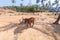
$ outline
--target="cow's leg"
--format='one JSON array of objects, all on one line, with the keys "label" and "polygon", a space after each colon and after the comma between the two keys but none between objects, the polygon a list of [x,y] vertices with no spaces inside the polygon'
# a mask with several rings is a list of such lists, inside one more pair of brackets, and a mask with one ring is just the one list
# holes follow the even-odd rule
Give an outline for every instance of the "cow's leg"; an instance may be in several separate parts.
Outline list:
[{"label": "cow's leg", "polygon": [[31,26],[31,24],[28,24],[28,28],[32,27]]},{"label": "cow's leg", "polygon": [[32,28],[34,26],[34,22],[33,24],[32,22],[30,27]]},{"label": "cow's leg", "polygon": [[27,23],[27,29],[29,25]]},{"label": "cow's leg", "polygon": [[28,28],[28,23],[24,23],[26,24],[26,28]]},{"label": "cow's leg", "polygon": [[34,26],[34,22],[33,20],[32,27]]},{"label": "cow's leg", "polygon": [[34,21],[33,24],[34,26]]}]

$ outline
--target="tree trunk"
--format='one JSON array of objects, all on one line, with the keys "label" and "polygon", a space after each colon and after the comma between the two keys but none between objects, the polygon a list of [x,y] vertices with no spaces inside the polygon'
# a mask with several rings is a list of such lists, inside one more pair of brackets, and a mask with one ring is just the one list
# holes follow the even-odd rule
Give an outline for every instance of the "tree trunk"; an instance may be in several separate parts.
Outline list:
[{"label": "tree trunk", "polygon": [[58,24],[58,23],[60,19],[60,13],[57,19],[53,24]]}]

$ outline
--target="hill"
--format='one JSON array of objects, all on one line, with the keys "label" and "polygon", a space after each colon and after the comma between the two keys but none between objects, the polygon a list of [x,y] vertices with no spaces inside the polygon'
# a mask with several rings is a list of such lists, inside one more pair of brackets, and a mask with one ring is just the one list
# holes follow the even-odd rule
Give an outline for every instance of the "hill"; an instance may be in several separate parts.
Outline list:
[{"label": "hill", "polygon": [[[0,40],[60,40],[60,25],[51,24],[56,20],[57,16],[56,16],[51,13],[47,12],[48,13],[44,12],[43,13],[39,13],[39,15],[29,15],[31,14],[26,15],[22,14],[24,15],[11,16],[3,16],[5,15],[1,16],[0,17]],[[26,25],[24,24],[19,25],[19,24],[21,21],[19,23],[19,20],[22,20],[24,18],[29,18],[30,17],[35,17],[35,23],[33,28],[27,28],[26,30]],[[23,17],[23,18],[22,19],[22,17]]]}]

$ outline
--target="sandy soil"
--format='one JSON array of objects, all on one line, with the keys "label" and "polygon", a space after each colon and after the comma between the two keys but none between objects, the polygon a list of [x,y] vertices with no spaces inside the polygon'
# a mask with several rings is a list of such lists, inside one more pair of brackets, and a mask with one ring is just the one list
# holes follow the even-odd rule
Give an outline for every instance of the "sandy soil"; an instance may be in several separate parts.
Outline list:
[{"label": "sandy soil", "polygon": [[[9,15],[11,16],[7,15],[0,15],[0,40],[60,40],[60,25],[56,25],[52,24],[56,19],[58,17],[51,14],[52,13],[48,13],[42,12],[44,13],[40,13],[39,15],[18,15],[14,16],[13,14],[13,16]],[[26,25],[24,24],[18,25],[21,21],[23,18],[29,18],[30,17],[35,17],[35,23],[33,28],[27,28],[26,30]]]}]

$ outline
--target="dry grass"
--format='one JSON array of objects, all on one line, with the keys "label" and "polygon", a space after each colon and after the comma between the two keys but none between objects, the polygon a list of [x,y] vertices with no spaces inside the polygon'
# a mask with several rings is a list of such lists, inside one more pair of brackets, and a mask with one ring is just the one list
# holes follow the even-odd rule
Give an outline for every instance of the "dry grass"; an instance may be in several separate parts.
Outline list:
[{"label": "dry grass", "polygon": [[[9,13],[11,14],[0,15],[0,40],[60,40],[60,35],[59,37],[60,33],[60,31],[59,33],[60,29],[59,27],[60,25],[57,25],[51,24],[57,19],[54,19],[58,17],[54,15],[51,15],[53,14],[48,12],[46,13],[47,12],[40,13],[40,11],[37,15],[35,12],[35,15],[29,13],[28,15],[28,13],[24,13],[23,16],[20,12],[19,16],[17,12],[13,13],[15,14]],[[24,24],[19,25],[19,24],[23,18],[29,18],[30,17],[35,17],[35,24],[33,28],[26,28],[26,25]],[[20,20],[20,21],[19,22],[19,20]]]}]

